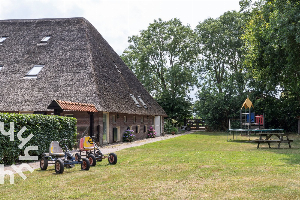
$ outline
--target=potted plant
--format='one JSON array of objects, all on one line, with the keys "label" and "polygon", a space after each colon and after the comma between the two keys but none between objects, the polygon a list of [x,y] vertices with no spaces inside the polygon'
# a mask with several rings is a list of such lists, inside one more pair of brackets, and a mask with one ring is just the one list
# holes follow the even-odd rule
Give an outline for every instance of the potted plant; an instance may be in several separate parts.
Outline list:
[{"label": "potted plant", "polygon": [[176,127],[172,127],[171,130],[171,134],[173,135],[178,133],[178,129]]}]

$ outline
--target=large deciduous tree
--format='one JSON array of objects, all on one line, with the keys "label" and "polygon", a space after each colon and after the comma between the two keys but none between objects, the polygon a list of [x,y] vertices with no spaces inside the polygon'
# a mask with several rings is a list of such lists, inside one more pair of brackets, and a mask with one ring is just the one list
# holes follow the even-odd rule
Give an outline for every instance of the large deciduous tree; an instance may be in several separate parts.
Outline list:
[{"label": "large deciduous tree", "polygon": [[[293,0],[264,0],[256,3],[255,6],[244,6],[245,10],[251,10],[249,23],[246,25],[244,38],[246,45],[247,54],[245,63],[249,70],[258,82],[262,84],[264,92],[276,94],[277,86],[287,94],[290,94],[296,96],[300,99],[300,58],[299,54],[300,50],[300,2]],[[246,4],[252,1],[246,0],[248,1],[243,1],[243,5],[248,5]]]},{"label": "large deciduous tree", "polygon": [[195,66],[197,54],[194,47],[194,34],[189,25],[186,26],[182,24],[180,20],[175,18],[168,21],[162,21],[161,19],[155,20],[149,26],[146,30],[142,30],[139,35],[129,37],[130,46],[124,51],[121,57],[124,61],[133,71],[137,77],[148,91],[155,97],[170,117],[178,120],[182,120],[190,114],[189,110],[191,105],[188,100],[188,94],[190,90],[197,82]]},{"label": "large deciduous tree", "polygon": [[207,125],[216,129],[227,129],[228,118],[238,110],[242,103],[242,99],[245,97],[244,92],[246,83],[245,72],[243,69],[243,55],[244,57],[243,42],[240,37],[243,35],[244,15],[234,11],[225,13],[217,19],[208,18],[203,22],[198,24],[195,30],[197,38],[198,51],[200,55],[199,60],[201,79],[199,96],[199,100],[196,104],[197,111],[206,121]]},{"label": "large deciduous tree", "polygon": [[[300,58],[299,54],[300,50],[300,2],[295,0],[262,0],[258,1],[244,0],[241,3],[243,12],[248,14],[249,18],[243,38],[245,42],[245,48],[246,52],[245,65],[248,69],[249,74],[255,78],[251,86],[265,96],[265,101],[261,102],[265,112],[269,113],[266,121],[272,122],[269,126],[280,127],[288,131],[295,131],[297,123],[295,117],[299,116],[300,108]],[[280,97],[277,95],[282,92]]]}]

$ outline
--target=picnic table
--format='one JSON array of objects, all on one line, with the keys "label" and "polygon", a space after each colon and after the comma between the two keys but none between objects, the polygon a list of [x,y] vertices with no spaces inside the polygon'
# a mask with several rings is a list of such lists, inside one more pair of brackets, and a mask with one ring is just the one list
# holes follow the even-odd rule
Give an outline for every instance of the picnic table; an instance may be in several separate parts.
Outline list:
[{"label": "picnic table", "polygon": [[271,148],[270,145],[270,143],[278,143],[278,148],[280,148],[280,144],[283,143],[288,143],[289,147],[290,148],[291,148],[291,144],[290,143],[294,141],[288,138],[288,135],[282,132],[277,132],[279,133],[273,132],[269,133],[265,132],[260,132],[262,133],[258,133],[259,137],[259,139],[251,141],[257,143],[258,143],[257,148],[259,148],[259,145],[262,143],[268,143],[269,148]]},{"label": "picnic table", "polygon": [[[278,148],[280,148],[280,144],[283,143],[288,143],[289,147],[290,148],[291,148],[291,144],[290,143],[294,141],[288,138],[288,135],[283,132],[285,130],[281,129],[229,129],[229,134],[232,134],[233,136],[233,141],[234,139],[234,134],[237,133],[241,133],[239,134],[246,133],[249,137],[249,141],[250,139],[250,135],[252,134],[259,135],[259,139],[253,140],[249,142],[253,142],[258,143],[257,148],[259,148],[259,145],[262,143],[267,143],[269,147],[270,148],[271,148],[270,143],[278,143]],[[228,140],[228,135],[227,137],[227,142]]]}]

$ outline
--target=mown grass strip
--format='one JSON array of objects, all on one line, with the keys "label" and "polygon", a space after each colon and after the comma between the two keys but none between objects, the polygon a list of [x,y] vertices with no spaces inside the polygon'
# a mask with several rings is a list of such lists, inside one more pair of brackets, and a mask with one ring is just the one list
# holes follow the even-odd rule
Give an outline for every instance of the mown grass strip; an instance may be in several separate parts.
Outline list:
[{"label": "mown grass strip", "polygon": [[6,177],[4,185],[0,185],[1,199],[14,199],[18,198],[27,199],[39,198],[44,199],[83,199],[87,198],[108,199],[258,199],[300,199],[300,159],[299,150],[300,144],[299,136],[291,137],[294,141],[290,150],[287,145],[283,144],[281,149],[269,149],[266,144],[263,148],[256,149],[256,144],[239,141],[227,142],[227,133],[212,133],[200,132],[127,149],[117,152],[119,162],[115,165],[108,165],[107,160],[102,161],[88,171],[81,171],[79,165],[74,168],[65,170],[63,174],[57,176],[52,165],[45,171],[36,170],[33,174],[26,172],[28,178],[24,181],[19,175],[15,175],[15,184],[10,186],[8,177]]}]

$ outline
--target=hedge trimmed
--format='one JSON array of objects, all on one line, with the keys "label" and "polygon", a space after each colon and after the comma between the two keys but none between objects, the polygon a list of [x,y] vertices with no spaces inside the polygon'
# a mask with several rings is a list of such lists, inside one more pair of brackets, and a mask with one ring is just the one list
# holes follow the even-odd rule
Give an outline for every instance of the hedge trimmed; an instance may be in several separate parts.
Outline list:
[{"label": "hedge trimmed", "polygon": [[[19,157],[20,155],[24,156],[24,151],[26,147],[33,146],[38,146],[38,150],[33,150],[29,151],[29,156],[38,156],[45,152],[48,152],[51,141],[62,141],[63,139],[67,139],[70,148],[75,145],[77,132],[76,126],[77,120],[71,117],[65,117],[50,115],[40,115],[30,114],[32,115],[16,114],[0,113],[0,122],[4,122],[4,129],[7,133],[10,129],[10,123],[14,121],[14,141],[10,141],[10,137],[4,135],[0,131],[0,164],[12,164],[18,162]],[[18,139],[17,134],[25,125],[26,129],[22,134],[21,137],[25,139],[31,134],[35,135],[20,149],[18,147],[22,142]]]}]

